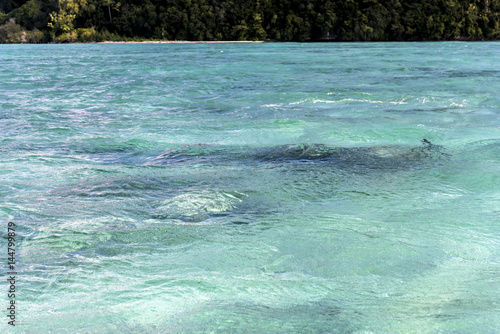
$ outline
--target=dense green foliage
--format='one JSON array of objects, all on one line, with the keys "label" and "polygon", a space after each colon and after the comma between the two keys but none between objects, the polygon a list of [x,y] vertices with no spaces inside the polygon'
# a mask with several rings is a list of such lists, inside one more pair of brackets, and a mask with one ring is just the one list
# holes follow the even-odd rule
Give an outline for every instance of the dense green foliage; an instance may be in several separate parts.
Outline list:
[{"label": "dense green foliage", "polygon": [[178,0],[0,0],[0,33],[0,41],[9,42],[14,39],[7,36],[20,25],[25,34],[43,32],[43,41],[76,41],[142,39],[177,40],[289,40],[304,41],[313,40],[362,41],[409,40],[498,39],[500,35],[500,0],[415,0],[411,1],[391,0],[329,0]]}]

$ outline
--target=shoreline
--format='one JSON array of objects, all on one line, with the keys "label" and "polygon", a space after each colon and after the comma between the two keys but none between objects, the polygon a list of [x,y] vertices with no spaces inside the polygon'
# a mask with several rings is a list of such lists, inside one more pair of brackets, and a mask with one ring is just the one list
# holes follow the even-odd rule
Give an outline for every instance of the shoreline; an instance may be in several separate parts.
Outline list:
[{"label": "shoreline", "polygon": [[267,43],[272,41],[104,41],[102,42],[96,42],[96,44],[214,44],[235,43]]},{"label": "shoreline", "polygon": [[84,42],[80,41],[66,42],[50,42],[36,43],[26,42],[0,43],[0,45],[5,44],[5,45],[12,44],[24,45],[39,44],[55,44],[59,45],[68,44],[250,44],[255,43],[259,44],[270,43],[310,43],[314,44],[316,43],[320,44],[327,43],[368,43],[366,44],[375,43],[429,43],[452,42],[500,42],[500,39],[472,39],[459,38],[455,39],[435,40],[404,40],[364,41],[348,40],[350,41],[330,40],[319,40],[297,41],[269,40],[247,41],[228,40],[226,41],[188,41],[184,40],[180,41],[156,40],[132,41],[88,41]]}]

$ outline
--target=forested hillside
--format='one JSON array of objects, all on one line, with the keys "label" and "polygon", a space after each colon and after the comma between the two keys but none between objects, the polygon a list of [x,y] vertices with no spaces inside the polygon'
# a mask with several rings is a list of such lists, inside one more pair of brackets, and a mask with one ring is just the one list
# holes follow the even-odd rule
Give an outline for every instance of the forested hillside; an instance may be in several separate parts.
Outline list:
[{"label": "forested hillside", "polygon": [[0,42],[58,42],[147,39],[170,40],[255,40],[310,41],[326,40],[337,41],[438,40],[476,40],[500,38],[500,0],[414,0],[410,1],[394,0],[341,0],[334,1],[302,0],[81,0],[0,0]]}]

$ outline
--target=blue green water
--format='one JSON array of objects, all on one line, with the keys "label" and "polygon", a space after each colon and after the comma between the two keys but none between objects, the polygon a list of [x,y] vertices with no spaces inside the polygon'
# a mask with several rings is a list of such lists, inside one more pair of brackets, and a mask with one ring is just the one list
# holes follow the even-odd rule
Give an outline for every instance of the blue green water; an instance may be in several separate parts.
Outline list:
[{"label": "blue green water", "polygon": [[[6,255],[7,221],[16,222],[17,326],[13,328],[2,315],[1,332],[11,333],[498,333],[500,320],[500,43],[243,44],[0,45],[0,217],[3,240],[0,251]],[[322,158],[307,147],[318,143],[337,153]],[[0,284],[2,309],[8,306],[6,279]],[[287,156],[290,149],[302,150],[308,154]]]}]

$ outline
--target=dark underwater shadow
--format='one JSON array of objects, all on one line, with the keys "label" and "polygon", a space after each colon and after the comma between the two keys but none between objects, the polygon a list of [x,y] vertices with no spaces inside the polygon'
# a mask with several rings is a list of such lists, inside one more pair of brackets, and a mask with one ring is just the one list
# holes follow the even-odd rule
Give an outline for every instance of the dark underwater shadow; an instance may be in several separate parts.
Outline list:
[{"label": "dark underwater shadow", "polygon": [[298,144],[259,148],[251,147],[242,147],[199,145],[191,145],[170,149],[159,155],[148,160],[146,165],[155,166],[170,166],[186,164],[209,164],[218,165],[238,163],[252,165],[261,163],[268,164],[280,164],[285,163],[300,164],[319,163],[325,166],[334,166],[340,168],[359,170],[363,169],[370,170],[393,170],[423,166],[427,164],[448,160],[450,156],[442,146],[433,144],[424,138],[421,145],[416,147],[396,146],[335,147],[322,144]]}]

